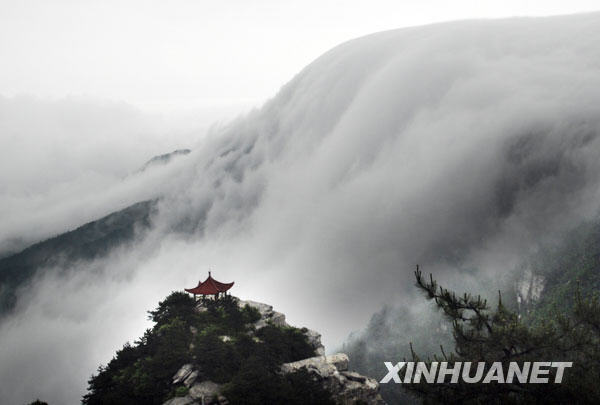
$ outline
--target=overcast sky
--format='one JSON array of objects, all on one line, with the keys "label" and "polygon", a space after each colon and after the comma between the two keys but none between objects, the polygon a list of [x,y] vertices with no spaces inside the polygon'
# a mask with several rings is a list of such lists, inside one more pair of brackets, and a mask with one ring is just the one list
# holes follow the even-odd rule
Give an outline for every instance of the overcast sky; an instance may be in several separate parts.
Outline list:
[{"label": "overcast sky", "polygon": [[354,1],[318,0],[294,2],[275,0],[237,1],[96,1],[68,0],[46,1],[0,0],[0,95],[9,96],[24,93],[44,98],[59,98],[69,95],[93,97],[127,102],[143,109],[161,112],[202,109],[208,106],[241,109],[254,105],[271,96],[298,71],[328,49],[351,38],[382,30],[449,20],[468,18],[563,14],[598,9],[597,0],[502,1],[460,0],[451,2],[436,0],[407,1],[389,0]]}]

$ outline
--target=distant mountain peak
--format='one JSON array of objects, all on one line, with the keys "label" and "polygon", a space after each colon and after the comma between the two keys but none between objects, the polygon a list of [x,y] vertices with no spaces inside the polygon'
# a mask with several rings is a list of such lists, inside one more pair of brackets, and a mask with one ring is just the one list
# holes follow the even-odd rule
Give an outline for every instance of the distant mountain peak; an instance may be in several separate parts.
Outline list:
[{"label": "distant mountain peak", "polygon": [[182,156],[187,155],[192,151],[189,149],[178,149],[172,152],[160,155],[154,156],[143,165],[139,171],[142,172],[151,167],[168,164],[175,158]]}]

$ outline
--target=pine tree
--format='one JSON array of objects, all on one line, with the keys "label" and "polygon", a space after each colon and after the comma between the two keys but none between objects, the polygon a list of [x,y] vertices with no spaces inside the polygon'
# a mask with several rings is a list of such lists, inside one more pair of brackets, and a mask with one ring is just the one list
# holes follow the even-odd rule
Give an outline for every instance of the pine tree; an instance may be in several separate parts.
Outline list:
[{"label": "pine tree", "polygon": [[[481,296],[473,296],[466,293],[461,296],[438,285],[431,275],[426,281],[418,267],[415,272],[416,284],[425,294],[441,310],[452,326],[455,347],[453,353],[447,354],[441,346],[441,355],[424,360],[429,367],[431,361],[464,362],[485,362],[489,365],[493,362],[502,362],[505,371],[510,362],[543,361],[573,361],[572,368],[568,369],[561,384],[536,384],[515,382],[510,383],[468,384],[459,379],[458,383],[427,383],[423,380],[419,383],[403,384],[404,388],[429,403],[600,403],[600,303],[597,293],[585,298],[578,292],[574,298],[575,306],[572,314],[555,313],[551,318],[525,321],[516,313],[506,308],[499,293],[497,306],[493,310]],[[411,348],[413,361],[423,361]],[[549,381],[554,381],[552,373]]]}]

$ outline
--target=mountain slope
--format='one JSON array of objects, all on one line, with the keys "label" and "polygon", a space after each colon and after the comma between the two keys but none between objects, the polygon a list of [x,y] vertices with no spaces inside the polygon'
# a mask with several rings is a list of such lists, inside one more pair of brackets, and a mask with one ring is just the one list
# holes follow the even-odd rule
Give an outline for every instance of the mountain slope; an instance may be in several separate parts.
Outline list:
[{"label": "mountain slope", "polygon": [[143,232],[149,228],[152,211],[156,205],[156,201],[145,201],[133,205],[82,226],[74,230],[35,244],[16,254],[0,259],[0,314],[10,310],[15,304],[18,297],[18,289],[23,287],[34,278],[38,270],[49,271],[53,269],[59,269],[66,263],[71,263],[81,260],[92,260],[106,255],[112,248],[123,245],[133,240],[137,233]]},{"label": "mountain slope", "polygon": [[143,172],[144,171],[152,167],[154,167],[167,164],[178,157],[187,155],[192,151],[188,149],[178,149],[174,151],[169,153],[168,153],[152,157],[152,158],[145,163],[139,171]]}]

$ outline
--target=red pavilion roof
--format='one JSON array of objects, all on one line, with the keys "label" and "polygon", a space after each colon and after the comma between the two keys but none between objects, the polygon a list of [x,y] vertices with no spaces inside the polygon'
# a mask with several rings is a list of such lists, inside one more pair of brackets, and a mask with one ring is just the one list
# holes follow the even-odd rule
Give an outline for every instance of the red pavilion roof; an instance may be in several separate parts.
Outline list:
[{"label": "red pavilion roof", "polygon": [[184,289],[189,293],[194,294],[209,295],[213,295],[217,294],[221,292],[225,292],[231,288],[234,284],[234,282],[228,283],[222,283],[212,278],[210,271],[208,278],[203,282],[199,282],[198,286],[194,288],[188,289]]}]

